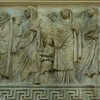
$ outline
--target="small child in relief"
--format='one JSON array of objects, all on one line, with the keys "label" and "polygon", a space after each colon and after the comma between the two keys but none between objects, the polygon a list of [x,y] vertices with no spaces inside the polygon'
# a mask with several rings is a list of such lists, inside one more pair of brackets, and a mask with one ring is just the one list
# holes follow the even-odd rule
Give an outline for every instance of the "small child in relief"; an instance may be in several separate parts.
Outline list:
[{"label": "small child in relief", "polygon": [[43,52],[40,53],[41,59],[41,69],[40,73],[41,71],[40,76],[41,74],[40,78],[40,82],[44,84],[49,83],[53,83],[53,68],[54,54],[54,41],[52,36],[49,36],[46,40],[46,45],[43,51]]}]

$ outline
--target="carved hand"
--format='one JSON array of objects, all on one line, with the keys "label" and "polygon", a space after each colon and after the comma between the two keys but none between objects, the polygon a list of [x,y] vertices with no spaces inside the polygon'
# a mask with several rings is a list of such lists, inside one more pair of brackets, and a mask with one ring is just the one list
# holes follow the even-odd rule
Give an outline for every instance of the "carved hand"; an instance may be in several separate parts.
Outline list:
[{"label": "carved hand", "polygon": [[33,31],[37,32],[37,28],[31,28],[30,31],[35,32]]},{"label": "carved hand", "polygon": [[12,49],[12,53],[16,53],[17,51],[16,47],[13,47]]},{"label": "carved hand", "polygon": [[80,26],[78,24],[74,24],[72,27],[73,30],[77,33],[81,32],[80,31]]},{"label": "carved hand", "polygon": [[94,35],[95,36],[90,35],[92,36],[88,36],[86,37],[90,38],[94,40],[99,38],[98,37]]}]

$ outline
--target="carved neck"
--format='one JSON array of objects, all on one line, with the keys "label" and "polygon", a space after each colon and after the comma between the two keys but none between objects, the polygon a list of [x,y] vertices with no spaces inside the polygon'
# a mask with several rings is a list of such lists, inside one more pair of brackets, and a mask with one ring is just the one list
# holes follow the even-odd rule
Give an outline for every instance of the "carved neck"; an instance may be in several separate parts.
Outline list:
[{"label": "carved neck", "polygon": [[68,25],[72,23],[72,19],[70,18],[66,19],[61,19],[61,21],[63,24],[64,25]]}]

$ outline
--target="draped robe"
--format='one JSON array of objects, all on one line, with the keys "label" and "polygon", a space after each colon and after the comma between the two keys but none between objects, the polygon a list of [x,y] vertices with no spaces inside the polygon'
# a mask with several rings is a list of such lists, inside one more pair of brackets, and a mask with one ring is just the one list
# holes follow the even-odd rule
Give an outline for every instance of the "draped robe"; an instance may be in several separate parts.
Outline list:
[{"label": "draped robe", "polygon": [[8,51],[9,46],[8,48],[9,44],[10,34],[11,30],[10,32],[11,26],[10,21],[3,23],[1,27],[0,28],[0,75],[4,77],[10,78],[9,74],[10,76],[10,71],[8,67],[7,69],[8,60],[12,60],[8,58],[8,53],[9,49]]},{"label": "draped robe", "polygon": [[58,77],[58,82],[60,79],[60,83],[67,83],[67,84],[76,82],[75,76],[75,72],[74,59],[74,32],[72,28],[71,29],[70,25],[63,25],[61,28],[62,31],[60,32],[56,32],[55,37],[54,35],[55,49],[55,55],[54,64],[54,68],[58,73],[56,77],[57,79]]},{"label": "draped robe", "polygon": [[99,39],[98,35],[99,37],[98,30],[98,22],[97,18],[90,18],[90,20],[88,20],[86,30],[83,34],[83,53],[81,61],[79,66],[78,73],[78,77],[80,81],[84,75],[91,76],[99,74],[100,70],[99,61]]}]

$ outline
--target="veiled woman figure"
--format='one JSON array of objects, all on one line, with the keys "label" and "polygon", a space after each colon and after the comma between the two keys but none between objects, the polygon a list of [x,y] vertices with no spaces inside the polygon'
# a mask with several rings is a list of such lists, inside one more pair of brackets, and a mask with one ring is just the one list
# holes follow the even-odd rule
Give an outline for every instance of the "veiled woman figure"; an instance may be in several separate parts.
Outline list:
[{"label": "veiled woman figure", "polygon": [[[22,36],[19,46],[21,48],[21,52],[19,60],[16,62],[18,63],[17,66],[18,66],[16,69],[16,66],[14,67],[13,72],[13,77],[14,79],[18,78],[18,74],[22,75],[21,76],[21,80],[27,82],[29,81],[29,83],[31,82],[35,84],[36,83],[38,83],[39,71],[39,62],[38,51],[41,44],[40,43],[40,30],[39,30],[41,26],[40,20],[38,20],[36,19],[37,15],[36,17],[37,13],[36,15],[37,12],[35,8],[35,10],[31,7],[27,7],[29,8],[25,10],[26,21],[22,24]],[[30,79],[32,80],[29,80]]]},{"label": "veiled woman figure", "polygon": [[88,18],[87,22],[85,24],[84,30],[82,34],[83,34],[82,39],[83,43],[82,41],[83,45],[83,54],[80,65],[79,64],[78,77],[79,81],[84,82],[81,80],[84,80],[86,83],[87,79],[86,82],[85,79],[89,78],[93,78],[94,82],[98,83],[97,82],[98,75],[100,71],[99,58],[99,42],[98,35],[99,37],[98,32],[98,9],[94,7],[88,7],[87,11],[86,9],[87,14],[87,18]]},{"label": "veiled woman figure", "polygon": [[55,72],[56,70],[55,75],[55,82],[65,84],[72,84],[77,82],[75,77],[75,73],[74,58],[74,32],[76,32],[75,26],[73,24],[72,11],[68,8],[63,8],[60,13],[61,15],[61,21],[62,25],[58,28],[56,33],[54,37],[55,53],[54,66]]}]

